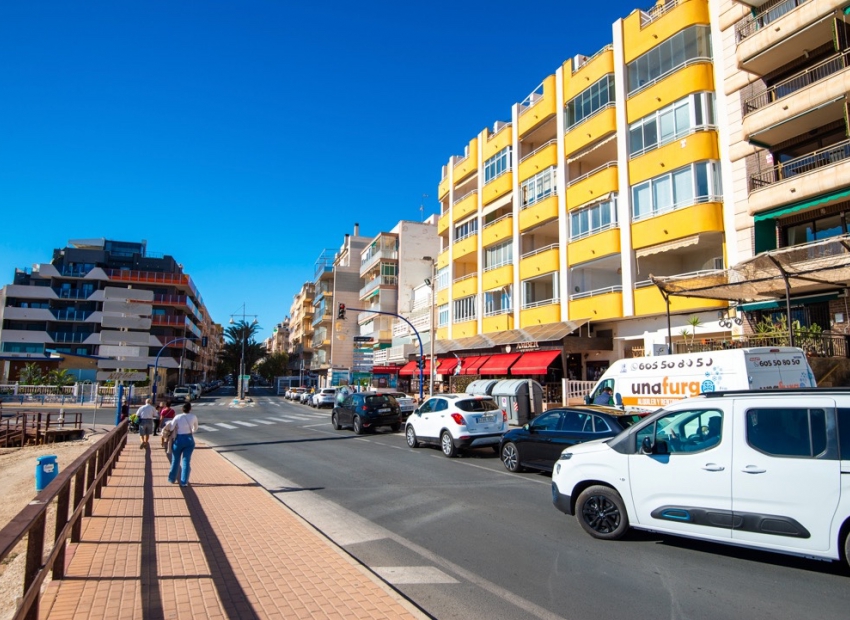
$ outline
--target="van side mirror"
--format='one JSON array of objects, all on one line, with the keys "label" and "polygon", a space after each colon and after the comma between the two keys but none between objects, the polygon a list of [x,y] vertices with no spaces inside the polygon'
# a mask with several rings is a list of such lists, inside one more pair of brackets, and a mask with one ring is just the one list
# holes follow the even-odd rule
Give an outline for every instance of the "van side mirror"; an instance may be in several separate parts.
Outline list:
[{"label": "van side mirror", "polygon": [[653,443],[651,438],[647,436],[643,440],[641,446],[641,454],[653,454]]},{"label": "van side mirror", "polygon": [[654,454],[659,455],[669,455],[669,447],[667,442],[659,439],[654,442],[651,437],[644,437],[641,446],[640,453],[648,455]]},{"label": "van side mirror", "polygon": [[584,403],[588,405],[591,404],[590,396],[589,394],[584,396]]}]

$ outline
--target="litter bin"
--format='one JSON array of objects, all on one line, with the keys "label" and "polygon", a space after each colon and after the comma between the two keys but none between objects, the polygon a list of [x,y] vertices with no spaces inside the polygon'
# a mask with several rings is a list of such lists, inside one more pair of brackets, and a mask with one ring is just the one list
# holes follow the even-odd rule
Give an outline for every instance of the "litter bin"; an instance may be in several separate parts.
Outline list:
[{"label": "litter bin", "polygon": [[508,415],[509,424],[520,426],[542,413],[543,393],[543,388],[538,382],[528,379],[513,379],[499,381],[492,389],[491,394],[496,401],[500,409]]},{"label": "litter bin", "polygon": [[472,395],[491,395],[493,388],[500,381],[491,379],[481,379],[470,382],[466,389],[466,393]]},{"label": "litter bin", "polygon": [[35,483],[36,491],[42,491],[57,475],[59,471],[57,460],[57,456],[53,455],[37,456],[37,464],[35,472]]}]

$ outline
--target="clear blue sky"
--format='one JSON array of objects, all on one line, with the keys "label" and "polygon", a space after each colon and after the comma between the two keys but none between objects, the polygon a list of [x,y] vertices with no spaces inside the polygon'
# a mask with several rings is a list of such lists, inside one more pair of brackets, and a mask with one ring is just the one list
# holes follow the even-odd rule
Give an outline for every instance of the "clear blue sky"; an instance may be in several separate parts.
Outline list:
[{"label": "clear blue sky", "polygon": [[399,219],[419,219],[423,193],[426,216],[438,210],[436,191],[442,166],[483,128],[510,117],[510,109],[575,53],[592,54],[611,41],[611,23],[642,6],[618,0],[600,3],[544,0],[530,5],[501,1],[364,2],[269,0],[32,1],[0,5],[0,212],[0,286],[12,281],[14,268],[50,261],[52,250],[75,238],[147,239],[149,252],[172,254],[195,280],[215,321],[223,323],[246,302],[248,313],[259,315],[262,339],[288,314],[293,295],[313,274],[314,262],[324,248],[337,248],[357,221],[364,236],[390,229]]}]

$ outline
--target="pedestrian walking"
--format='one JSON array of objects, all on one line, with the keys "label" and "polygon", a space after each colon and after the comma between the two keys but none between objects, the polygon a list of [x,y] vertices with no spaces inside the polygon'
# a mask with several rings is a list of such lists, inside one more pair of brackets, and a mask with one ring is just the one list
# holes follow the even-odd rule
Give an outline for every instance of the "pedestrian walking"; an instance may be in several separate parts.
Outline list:
[{"label": "pedestrian walking", "polygon": [[171,454],[171,448],[173,443],[174,435],[167,426],[168,422],[172,420],[175,416],[175,412],[169,401],[159,403],[160,414],[161,444],[166,453],[170,458]]},{"label": "pedestrian walking", "polygon": [[160,407],[154,407],[153,430],[153,435],[157,437],[161,422],[160,417],[161,419]]},{"label": "pedestrian walking", "polygon": [[138,419],[140,442],[140,450],[149,445],[149,438],[153,430],[153,421],[156,410],[151,404],[151,399],[146,399],[145,403],[135,412]]},{"label": "pedestrian walking", "polygon": [[172,448],[172,461],[168,476],[168,481],[173,484],[177,483],[177,475],[178,465],[180,469],[180,486],[187,486],[189,481],[191,456],[195,447],[194,433],[198,430],[197,417],[191,413],[191,403],[185,403],[182,408],[182,413],[177,415],[168,423],[169,431],[174,437],[174,442]]}]

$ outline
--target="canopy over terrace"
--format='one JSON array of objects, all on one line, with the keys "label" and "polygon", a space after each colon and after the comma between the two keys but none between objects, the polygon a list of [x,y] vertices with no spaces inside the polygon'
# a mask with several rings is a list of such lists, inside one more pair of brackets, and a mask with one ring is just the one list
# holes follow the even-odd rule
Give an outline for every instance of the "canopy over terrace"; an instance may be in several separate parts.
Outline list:
[{"label": "canopy over terrace", "polygon": [[[739,303],[780,299],[784,297],[786,304],[786,316],[790,316],[790,296],[792,287],[796,294],[822,290],[824,286],[845,287],[850,283],[850,235],[843,235],[819,241],[765,252],[724,270],[714,270],[679,276],[661,277],[650,275],[650,279],[659,288],[667,303],[668,333],[668,349],[671,341],[670,326],[669,296],[673,295],[734,301]],[[789,335],[792,346],[794,335],[789,323]]]}]

